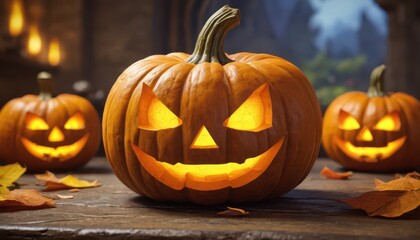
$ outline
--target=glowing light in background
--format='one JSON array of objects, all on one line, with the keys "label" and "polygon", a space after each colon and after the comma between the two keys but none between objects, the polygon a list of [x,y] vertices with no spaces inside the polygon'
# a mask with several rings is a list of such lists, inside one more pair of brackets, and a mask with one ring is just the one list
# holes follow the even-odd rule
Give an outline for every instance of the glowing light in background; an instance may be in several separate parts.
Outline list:
[{"label": "glowing light in background", "polygon": [[57,38],[53,38],[49,44],[48,59],[48,63],[53,66],[58,66],[60,63],[61,57],[60,48],[60,44]]},{"label": "glowing light in background", "polygon": [[27,48],[28,52],[31,56],[35,56],[39,54],[41,51],[42,46],[42,42],[40,34],[38,29],[36,26],[32,25],[29,29],[29,35]]},{"label": "glowing light in background", "polygon": [[23,11],[22,4],[20,0],[13,0],[11,4],[11,8],[9,22],[9,32],[13,37],[17,37],[18,36],[22,33],[24,23],[23,16]]}]

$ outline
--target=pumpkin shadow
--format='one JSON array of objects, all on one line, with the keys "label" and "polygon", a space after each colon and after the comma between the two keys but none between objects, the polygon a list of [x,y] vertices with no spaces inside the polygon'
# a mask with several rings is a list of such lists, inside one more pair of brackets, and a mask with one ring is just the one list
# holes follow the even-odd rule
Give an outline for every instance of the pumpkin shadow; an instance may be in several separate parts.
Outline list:
[{"label": "pumpkin shadow", "polygon": [[[347,216],[365,218],[371,218],[363,211],[359,209],[353,209],[348,205],[338,201],[344,198],[352,197],[347,193],[335,191],[327,191],[295,189],[279,198],[250,203],[227,203],[209,206],[190,203],[161,202],[142,196],[137,196],[130,199],[132,207],[146,208],[181,217],[187,214],[202,217],[218,217],[218,213],[226,210],[228,205],[230,207],[240,208],[250,212],[249,214],[241,217],[252,218],[276,218],[285,219],[302,216],[313,216],[316,218],[334,216]],[[416,209],[397,218],[393,219],[378,217],[373,218],[380,219],[393,220],[397,219],[412,220],[420,220],[420,209]]]}]

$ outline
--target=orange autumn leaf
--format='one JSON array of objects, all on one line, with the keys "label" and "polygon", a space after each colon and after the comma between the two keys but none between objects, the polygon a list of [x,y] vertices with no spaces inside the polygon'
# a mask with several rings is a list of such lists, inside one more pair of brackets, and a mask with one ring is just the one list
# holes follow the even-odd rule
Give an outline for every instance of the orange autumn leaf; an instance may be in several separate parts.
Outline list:
[{"label": "orange autumn leaf", "polygon": [[385,182],[379,179],[376,179],[375,177],[374,182],[374,183],[376,187],[384,183],[385,183]]},{"label": "orange autumn leaf", "polygon": [[229,217],[237,217],[244,216],[249,214],[249,212],[245,210],[239,208],[227,207],[227,210],[217,213],[218,216]]},{"label": "orange autumn leaf", "polygon": [[32,189],[17,189],[4,194],[0,195],[0,211],[8,211],[6,212],[14,211],[34,209],[38,209],[55,207],[55,203],[54,200],[43,196],[36,190]]},{"label": "orange autumn leaf", "polygon": [[391,190],[385,191],[373,191],[365,193],[358,197],[348,199],[344,199],[340,200],[340,201],[350,205],[354,208],[358,209],[362,209],[370,216],[379,216],[391,218],[398,217],[405,213],[415,209],[420,206],[420,190],[411,191]]},{"label": "orange autumn leaf", "polygon": [[71,175],[61,178],[60,179],[56,178],[54,174],[48,171],[43,174],[36,174],[35,177],[40,180],[45,182],[45,186],[44,191],[51,191],[64,189],[85,188],[96,187],[100,185],[97,180],[95,180],[91,182],[84,180],[80,180],[77,178]]},{"label": "orange autumn leaf", "polygon": [[379,183],[377,182],[381,180],[375,180],[376,188],[374,189],[380,191],[393,190],[403,190],[407,191],[416,190],[420,189],[420,181],[418,173],[414,172],[390,181],[386,182]]},{"label": "orange autumn leaf", "polygon": [[332,170],[326,166],[323,166],[325,167],[321,170],[320,175],[328,179],[347,179],[353,175],[353,172],[349,171],[341,173],[337,172],[336,172]]}]

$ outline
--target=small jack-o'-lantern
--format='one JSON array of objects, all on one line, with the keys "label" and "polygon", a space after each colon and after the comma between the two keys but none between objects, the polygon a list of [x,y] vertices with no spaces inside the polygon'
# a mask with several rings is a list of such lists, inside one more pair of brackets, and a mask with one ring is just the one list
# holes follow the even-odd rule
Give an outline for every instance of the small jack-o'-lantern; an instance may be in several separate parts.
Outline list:
[{"label": "small jack-o'-lantern", "polygon": [[321,131],[321,117],[320,108],[313,90],[307,79],[299,69],[285,60],[268,54],[239,53],[227,56],[222,49],[224,34],[239,23],[238,10],[225,6],[215,13],[207,22],[200,34],[193,54],[177,53],[151,56],[135,63],[123,72],[110,91],[104,110],[103,121],[103,138],[106,155],[118,178],[130,188],[140,194],[158,200],[189,201],[201,204],[214,204],[227,201],[238,202],[254,201],[277,197],[292,189],[303,180],[310,171],[319,150]]},{"label": "small jack-o'-lantern", "polygon": [[332,159],[337,161],[349,169],[367,171],[391,171],[408,170],[420,166],[420,149],[418,145],[420,138],[420,104],[415,98],[403,93],[384,94],[383,81],[385,66],[381,65],[372,72],[371,82],[367,94],[362,92],[351,92],[344,94],[333,101],[325,112],[323,126],[323,147]]},{"label": "small jack-o'-lantern", "polygon": [[74,169],[81,166],[93,157],[99,147],[100,133],[100,124],[97,112],[87,99],[74,95],[66,94],[59,95],[56,97],[52,97],[52,82],[48,73],[43,72],[38,75],[38,81],[40,85],[40,93],[38,96],[32,95],[27,95],[20,98],[13,99],[5,105],[0,113],[0,143],[0,159],[8,163],[19,162],[27,166],[28,170],[34,172],[38,172],[48,170],[58,171]]}]

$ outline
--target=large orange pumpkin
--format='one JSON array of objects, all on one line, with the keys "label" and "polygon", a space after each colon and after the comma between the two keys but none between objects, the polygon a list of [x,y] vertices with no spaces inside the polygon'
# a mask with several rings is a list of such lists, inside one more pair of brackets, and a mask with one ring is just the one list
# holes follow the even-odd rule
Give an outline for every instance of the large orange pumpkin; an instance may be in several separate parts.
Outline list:
[{"label": "large orange pumpkin", "polygon": [[207,22],[200,34],[193,54],[177,53],[150,56],[131,65],[119,77],[110,92],[106,103],[103,118],[103,138],[106,155],[118,178],[126,185],[137,193],[157,200],[188,201],[200,204],[213,204],[225,202],[245,202],[277,197],[292,189],[302,181],[310,171],[319,150],[321,133],[321,111],[312,87],[302,72],[294,65],[281,58],[266,54],[240,53],[227,56],[222,49],[223,39],[227,31],[239,24],[239,11],[226,6],[215,13]]},{"label": "large orange pumpkin", "polygon": [[383,85],[385,66],[381,65],[373,71],[369,88],[367,93],[361,92],[351,92],[341,95],[331,103],[324,114],[322,144],[330,158],[340,163],[346,168],[364,171],[391,171],[410,170],[420,166],[420,103],[413,97],[403,93],[385,93]]},{"label": "large orange pumpkin", "polygon": [[26,166],[29,171],[34,172],[39,172],[47,170],[54,171],[59,171],[70,170],[82,166],[95,155],[99,146],[100,136],[100,122],[96,111],[89,101],[79,96],[68,94],[61,94],[55,97],[52,96],[52,82],[48,73],[43,72],[38,75],[41,90],[39,95],[26,95],[22,97],[11,100],[3,107],[0,113],[0,160],[8,163],[19,162]]}]

